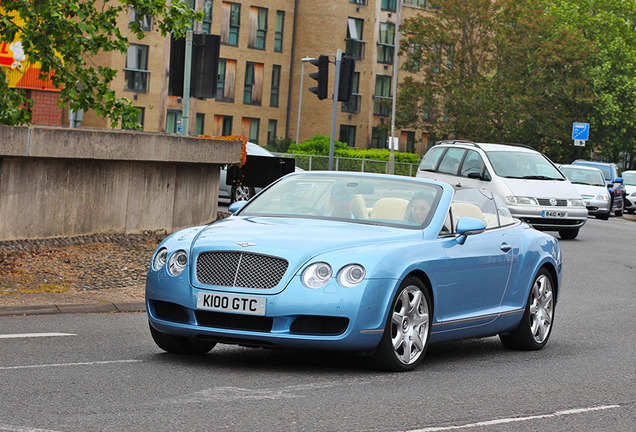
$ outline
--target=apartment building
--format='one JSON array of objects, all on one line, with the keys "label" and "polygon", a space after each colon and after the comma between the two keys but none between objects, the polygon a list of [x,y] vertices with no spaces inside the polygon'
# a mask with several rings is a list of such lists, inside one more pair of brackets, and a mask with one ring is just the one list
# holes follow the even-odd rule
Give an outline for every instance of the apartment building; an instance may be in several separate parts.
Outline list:
[{"label": "apartment building", "polygon": [[[191,0],[191,7],[204,11],[204,19],[193,26],[194,32],[218,34],[221,40],[216,97],[203,100],[191,98],[188,130],[191,134],[228,135],[236,134],[248,137],[250,141],[264,145],[272,139],[288,136],[301,142],[316,134],[331,135],[332,98],[320,100],[307,89],[316,84],[308,75],[317,70],[313,64],[303,63],[302,58],[316,58],[321,54],[330,56],[329,95],[333,92],[335,69],[334,61],[338,48],[356,60],[352,99],[346,103],[337,103],[336,138],[355,148],[387,148],[387,138],[390,133],[394,45],[398,0]],[[183,99],[168,94],[170,38],[164,38],[155,30],[152,20],[138,16],[131,9],[128,15],[119,17],[121,28],[125,30],[136,19],[148,33],[142,41],[127,33],[131,43],[127,55],[108,53],[93,58],[93,62],[105,65],[121,71],[112,84],[118,95],[129,98],[140,111],[139,121],[144,130],[178,133],[181,128]],[[423,154],[428,146],[427,131],[398,130],[399,150]],[[426,0],[403,0],[402,17],[432,12]],[[105,128],[109,127],[108,121],[88,111],[80,126]]]}]

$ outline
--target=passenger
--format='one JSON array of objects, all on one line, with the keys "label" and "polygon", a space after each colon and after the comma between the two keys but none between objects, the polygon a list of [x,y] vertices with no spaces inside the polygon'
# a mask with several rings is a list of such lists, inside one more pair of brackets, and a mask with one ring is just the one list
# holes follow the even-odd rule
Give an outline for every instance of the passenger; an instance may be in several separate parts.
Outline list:
[{"label": "passenger", "polygon": [[423,224],[427,217],[431,207],[430,202],[430,198],[429,194],[421,191],[417,192],[411,200],[406,209],[405,215],[406,221],[419,225]]}]

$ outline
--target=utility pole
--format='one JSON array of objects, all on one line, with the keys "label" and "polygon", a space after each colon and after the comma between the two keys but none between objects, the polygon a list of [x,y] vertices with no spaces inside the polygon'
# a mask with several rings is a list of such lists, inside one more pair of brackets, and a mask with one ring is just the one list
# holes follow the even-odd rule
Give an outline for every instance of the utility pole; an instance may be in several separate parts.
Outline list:
[{"label": "utility pole", "polygon": [[391,136],[389,141],[390,151],[388,173],[390,174],[394,174],[395,168],[395,157],[393,148],[395,140],[395,117],[397,94],[397,87],[399,63],[398,52],[399,47],[401,14],[402,12],[402,0],[397,0],[397,7],[396,22],[394,41],[394,53],[392,77],[392,107],[391,130]]},{"label": "utility pole", "polygon": [[192,30],[186,31],[184,70],[184,77],[183,100],[183,107],[181,123],[183,136],[189,136],[189,122],[191,77],[192,59],[192,46],[193,34]]},{"label": "utility pole", "polygon": [[336,122],[338,101],[339,86],[340,76],[340,72],[342,56],[342,50],[338,48],[336,56],[336,67],[334,85],[334,89],[332,109],[332,119],[330,139],[329,158],[329,170],[333,170],[334,155]]}]

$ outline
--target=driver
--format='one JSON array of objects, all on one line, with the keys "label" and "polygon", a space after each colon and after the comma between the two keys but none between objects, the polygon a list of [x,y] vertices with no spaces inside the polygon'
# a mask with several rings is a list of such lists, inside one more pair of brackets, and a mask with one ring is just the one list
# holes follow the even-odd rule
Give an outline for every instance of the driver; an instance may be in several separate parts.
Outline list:
[{"label": "driver", "polygon": [[352,211],[353,203],[353,193],[347,188],[345,184],[337,183],[332,188],[329,201],[333,209],[326,215],[329,216],[339,218],[347,218],[356,219]]}]

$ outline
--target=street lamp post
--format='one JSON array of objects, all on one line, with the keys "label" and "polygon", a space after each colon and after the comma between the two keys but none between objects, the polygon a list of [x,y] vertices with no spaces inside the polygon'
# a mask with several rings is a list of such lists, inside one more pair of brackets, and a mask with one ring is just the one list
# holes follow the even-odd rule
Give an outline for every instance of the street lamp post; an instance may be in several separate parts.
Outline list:
[{"label": "street lamp post", "polygon": [[300,122],[301,114],[301,110],[303,90],[304,67],[306,62],[316,59],[310,57],[306,57],[301,60],[302,62],[301,71],[300,84],[299,101],[297,121],[296,138],[295,142],[298,143],[299,137]]},{"label": "street lamp post", "polygon": [[402,12],[402,0],[397,0],[397,6],[396,23],[394,41],[394,53],[392,77],[392,107],[391,130],[391,135],[389,143],[390,148],[389,165],[388,170],[390,174],[394,174],[395,160],[394,150],[395,134],[395,117],[397,93],[397,85],[399,64],[398,51],[399,47],[401,14]]}]

